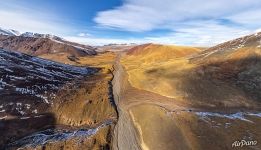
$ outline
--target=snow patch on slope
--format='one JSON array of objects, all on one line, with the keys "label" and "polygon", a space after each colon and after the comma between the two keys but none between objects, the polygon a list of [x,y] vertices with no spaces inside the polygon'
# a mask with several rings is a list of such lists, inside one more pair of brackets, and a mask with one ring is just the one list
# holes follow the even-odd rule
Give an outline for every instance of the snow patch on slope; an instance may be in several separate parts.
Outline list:
[{"label": "snow patch on slope", "polygon": [[211,112],[196,112],[195,114],[199,116],[200,118],[204,120],[209,119],[209,117],[214,117],[225,118],[235,120],[240,120],[250,122],[252,123],[253,122],[248,119],[245,118],[248,116],[250,116],[261,117],[261,113],[257,113],[243,112],[239,112],[230,114],[226,114]]},{"label": "snow patch on slope", "polygon": [[0,27],[0,35],[6,35],[15,36],[19,36],[20,34],[20,32],[15,30],[9,29],[4,29]]}]

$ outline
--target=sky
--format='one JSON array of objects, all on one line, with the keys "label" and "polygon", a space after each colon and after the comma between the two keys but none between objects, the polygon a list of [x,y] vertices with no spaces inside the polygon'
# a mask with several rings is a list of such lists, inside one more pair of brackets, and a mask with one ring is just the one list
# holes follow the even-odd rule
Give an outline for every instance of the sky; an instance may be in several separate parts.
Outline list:
[{"label": "sky", "polygon": [[75,1],[69,0],[0,0],[0,27],[8,29],[14,29],[23,32],[32,32],[53,34],[64,38],[71,41],[92,45],[100,45],[114,43],[153,43],[182,45],[199,46],[212,46],[222,42],[246,35],[261,31],[261,4],[260,0],[79,0]]}]

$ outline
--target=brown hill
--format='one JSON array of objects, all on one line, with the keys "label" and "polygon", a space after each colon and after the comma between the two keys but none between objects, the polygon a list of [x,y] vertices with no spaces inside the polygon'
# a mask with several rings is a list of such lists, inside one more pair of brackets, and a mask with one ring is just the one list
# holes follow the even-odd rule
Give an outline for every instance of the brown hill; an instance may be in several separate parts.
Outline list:
[{"label": "brown hill", "polygon": [[[122,78],[127,80],[116,83],[124,87],[121,93],[116,96],[120,98],[119,104],[128,111],[140,136],[140,146],[144,149],[203,149],[231,149],[231,144],[235,141],[249,134],[252,139],[260,139],[260,128],[256,126],[260,121],[260,116],[253,118],[249,115],[260,111],[260,68],[259,53],[260,49],[252,47],[232,50],[224,49],[221,53],[210,51],[184,55],[176,49],[166,48],[166,49],[148,44],[134,48],[121,58],[121,62],[124,67],[122,72],[127,71],[127,75]],[[131,137],[136,137],[134,134],[127,133],[132,130],[127,124],[127,118],[123,122],[119,119],[118,124],[123,126],[124,132]],[[123,147],[129,143],[123,141]],[[202,57],[202,53],[206,53],[206,57]],[[130,81],[131,86],[127,86]],[[128,140],[134,143],[134,140]],[[258,149],[259,145],[254,147]],[[115,91],[120,88],[117,87]]]},{"label": "brown hill", "polygon": [[[102,71],[98,68],[84,67],[71,66],[16,52],[8,51],[0,49],[0,133],[0,149],[57,149],[64,146],[68,149],[82,149],[88,147],[87,149],[99,149],[96,147],[109,147],[109,141],[111,140],[110,131],[116,118],[116,112],[111,98],[110,83],[112,76],[109,71]],[[100,60],[93,60],[96,62]],[[87,64],[81,64],[83,66]]]},{"label": "brown hill", "polygon": [[[96,48],[89,46],[71,42],[58,38],[42,37],[41,36],[37,37],[15,36],[0,35],[0,48],[8,50],[18,51],[24,53],[35,56],[37,56],[49,59],[50,58],[55,61],[63,62],[60,58],[68,59],[72,61],[73,61],[73,58],[91,55],[96,55]],[[55,56],[57,57],[52,57]]]},{"label": "brown hill", "polygon": [[[240,38],[223,43],[208,49],[197,56],[191,59],[190,58],[190,62],[197,65],[198,67],[194,69],[198,76],[212,81],[212,83],[224,83],[221,85],[226,85],[232,89],[237,90],[241,92],[241,96],[245,99],[251,99],[256,101],[260,103],[261,95],[260,91],[261,89],[261,82],[260,78],[261,72],[261,33],[257,33],[252,35],[251,35]],[[239,98],[240,94],[238,93]]]},{"label": "brown hill", "polygon": [[193,54],[200,51],[199,49],[185,46],[179,46],[169,45],[151,44],[146,44],[142,45],[136,46],[130,49],[127,53],[129,55],[137,55],[135,56],[142,55],[146,56],[149,55],[169,55],[169,57],[183,57],[188,55]]},{"label": "brown hill", "polygon": [[168,45],[150,44],[146,44],[142,45],[136,46],[127,51],[127,55],[132,58],[135,59],[139,59],[143,61],[149,61],[147,62],[156,61],[166,61],[170,59],[177,58],[179,58],[195,54],[199,52],[200,50],[201,49],[191,47],[181,46]]},{"label": "brown hill", "polygon": [[261,37],[261,33],[256,34],[244,37],[224,43],[201,52],[200,50],[195,50],[195,48],[183,47],[177,47],[161,46],[150,44],[140,46],[132,49],[123,57],[122,62],[128,73],[130,83],[136,88],[154,92],[192,105],[208,107],[210,106],[218,108],[230,107],[259,108],[261,96],[260,92],[261,88],[261,81],[259,77],[261,76],[261,57],[260,59],[261,52],[260,43]]}]

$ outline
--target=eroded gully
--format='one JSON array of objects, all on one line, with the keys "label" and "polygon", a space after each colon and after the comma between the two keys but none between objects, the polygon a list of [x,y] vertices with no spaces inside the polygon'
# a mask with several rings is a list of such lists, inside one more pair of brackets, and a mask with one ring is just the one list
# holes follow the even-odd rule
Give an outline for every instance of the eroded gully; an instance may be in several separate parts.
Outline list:
[{"label": "eroded gully", "polygon": [[113,71],[114,77],[112,82],[113,86],[113,91],[114,99],[116,106],[118,114],[118,121],[115,127],[113,134],[112,149],[117,150],[139,150],[141,149],[139,141],[139,137],[138,133],[135,128],[131,119],[130,115],[123,105],[122,101],[124,101],[124,97],[122,96],[126,89],[124,88],[124,84],[126,81],[124,74],[125,73],[121,64],[120,65],[120,60],[121,54],[118,54],[114,65],[114,73]]}]

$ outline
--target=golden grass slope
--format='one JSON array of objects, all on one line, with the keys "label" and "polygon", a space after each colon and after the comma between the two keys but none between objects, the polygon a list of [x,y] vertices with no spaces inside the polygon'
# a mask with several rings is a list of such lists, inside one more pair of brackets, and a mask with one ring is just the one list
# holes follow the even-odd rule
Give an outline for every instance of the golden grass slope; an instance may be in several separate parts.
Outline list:
[{"label": "golden grass slope", "polygon": [[100,71],[106,74],[108,73],[110,74],[113,69],[112,67],[116,56],[116,54],[112,52],[99,52],[101,53],[97,53],[97,55],[86,56],[82,57],[75,57],[75,59],[76,60],[72,61],[68,59],[68,55],[64,53],[50,54],[48,54],[40,55],[41,58],[47,59],[58,62],[72,65],[79,66],[85,66],[99,68],[102,70]]},{"label": "golden grass slope", "polygon": [[199,52],[200,50],[196,48],[191,47],[177,46],[169,46],[161,45],[147,44],[136,47],[132,49],[123,57],[122,62],[129,75],[129,80],[132,85],[137,88],[146,90],[161,94],[162,95],[170,97],[174,97],[178,96],[176,92],[176,87],[172,86],[174,84],[178,85],[179,79],[180,77],[184,76],[184,71],[194,66],[188,63],[189,62],[186,56],[190,56]]},{"label": "golden grass slope", "polygon": [[[207,149],[216,150],[230,150],[232,143],[247,134],[250,133],[257,141],[261,139],[260,132],[261,131],[260,127],[256,125],[261,123],[260,118],[252,116],[246,118],[254,122],[245,121],[238,119],[231,119],[223,117],[211,117],[203,119],[193,112],[185,111],[177,111],[172,113],[154,105],[145,104],[133,107],[130,112],[132,118],[135,126],[139,129],[143,143],[142,142],[144,150],[147,146],[151,150],[173,150],[171,149],[180,150],[209,150]],[[258,149],[258,145],[255,147]]]},{"label": "golden grass slope", "polygon": [[49,54],[45,54],[38,56],[45,59],[47,59],[58,62],[73,65],[86,65],[94,67],[105,67],[109,64],[110,65],[112,65],[115,57],[115,53],[111,52],[100,52],[102,53],[97,53],[97,55],[86,56],[82,57],[76,57],[76,59],[75,61],[71,61],[68,59],[68,55],[65,53]]},{"label": "golden grass slope", "polygon": [[200,51],[200,49],[191,47],[181,46],[167,45],[149,44],[145,44],[143,45],[134,47],[127,52],[127,56],[128,55],[130,60],[133,59],[139,59],[139,61],[147,62],[149,63],[159,61],[166,61],[170,59],[183,57],[194,54]]},{"label": "golden grass slope", "polygon": [[258,107],[259,105],[255,103],[258,102],[261,96],[259,88],[255,86],[255,83],[259,83],[259,79],[251,77],[259,76],[261,66],[260,49],[256,48],[242,48],[233,50],[221,51],[215,50],[203,55],[202,54],[199,49],[190,47],[169,46],[146,44],[132,49],[123,57],[121,61],[129,75],[129,80],[132,85],[138,89],[142,89],[163,95],[184,102],[194,105],[220,108],[227,107]]}]

